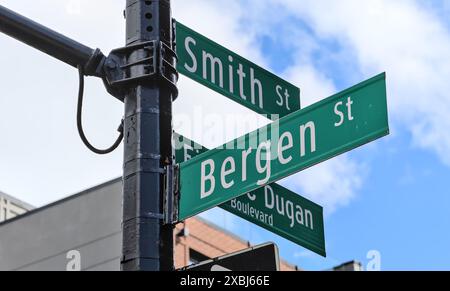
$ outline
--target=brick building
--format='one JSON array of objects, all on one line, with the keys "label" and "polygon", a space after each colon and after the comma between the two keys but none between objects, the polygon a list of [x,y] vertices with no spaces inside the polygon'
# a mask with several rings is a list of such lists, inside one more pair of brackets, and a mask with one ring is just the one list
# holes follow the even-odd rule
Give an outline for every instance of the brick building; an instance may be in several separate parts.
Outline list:
[{"label": "brick building", "polygon": [[[205,220],[198,218],[194,218],[188,220],[181,224],[177,225],[175,232],[175,241],[176,245],[175,252],[175,263],[177,268],[204,261],[208,259],[222,256],[226,254],[233,253],[247,248],[251,246],[249,242],[245,241],[231,233]],[[280,263],[280,271],[296,271],[297,267],[293,266],[282,260]]]}]

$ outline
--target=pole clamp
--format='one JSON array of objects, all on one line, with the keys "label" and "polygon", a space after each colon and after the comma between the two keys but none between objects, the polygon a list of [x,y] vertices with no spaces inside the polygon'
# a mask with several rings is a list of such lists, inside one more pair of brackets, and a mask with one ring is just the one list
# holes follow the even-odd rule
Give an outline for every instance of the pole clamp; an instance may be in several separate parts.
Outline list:
[{"label": "pole clamp", "polygon": [[164,193],[165,193],[164,200],[164,224],[174,224],[178,222],[179,204],[180,191],[179,190],[179,165],[170,165],[165,168],[166,172],[165,174]]},{"label": "pole clamp", "polygon": [[141,84],[145,85],[162,84],[168,87],[172,92],[172,97],[174,101],[178,96],[178,90],[176,85],[179,77],[176,67],[178,58],[175,51],[163,42],[154,40],[136,44],[113,50],[104,62],[103,66],[105,74],[103,80],[109,93],[120,100],[124,101],[125,96],[132,87]]}]

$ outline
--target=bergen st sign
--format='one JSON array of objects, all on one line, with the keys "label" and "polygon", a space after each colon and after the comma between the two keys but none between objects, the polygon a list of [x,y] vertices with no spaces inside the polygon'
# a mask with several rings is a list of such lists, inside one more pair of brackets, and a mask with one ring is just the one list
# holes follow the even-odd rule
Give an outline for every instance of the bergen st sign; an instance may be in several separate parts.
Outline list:
[{"label": "bergen st sign", "polygon": [[274,120],[287,115],[300,109],[300,89],[286,81],[201,35],[176,21],[176,39],[177,45],[176,50],[178,58],[177,70],[182,74],[258,113],[263,114]]},{"label": "bergen st sign", "polygon": [[210,151],[180,165],[180,173],[181,193],[179,214],[181,218],[187,218],[274,182],[350,150],[389,134],[386,94],[385,73],[373,78],[277,121],[272,124],[216,149]]},{"label": "bergen st sign", "polygon": [[[323,211],[322,207],[298,195],[283,187],[274,183],[263,187],[218,206],[227,211],[291,241],[312,251],[322,256],[326,257],[324,232]],[[182,136],[174,134],[176,163],[181,163],[189,160],[209,150],[196,143]]]}]

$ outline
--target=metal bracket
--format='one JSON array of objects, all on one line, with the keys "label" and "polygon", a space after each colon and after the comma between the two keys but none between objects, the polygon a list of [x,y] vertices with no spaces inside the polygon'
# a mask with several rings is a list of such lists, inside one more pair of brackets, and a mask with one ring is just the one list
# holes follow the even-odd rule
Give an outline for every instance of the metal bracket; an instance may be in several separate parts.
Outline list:
[{"label": "metal bracket", "polygon": [[97,48],[87,62],[84,67],[84,71],[85,75],[90,76],[102,77],[103,75],[103,69],[106,58],[101,51]]},{"label": "metal bracket", "polygon": [[165,181],[164,190],[165,195],[164,198],[164,224],[173,224],[178,222],[179,198],[179,166],[171,165],[166,167]]},{"label": "metal bracket", "polygon": [[177,32],[176,27],[177,21],[174,17],[172,20],[172,47],[175,52],[177,51]]},{"label": "metal bracket", "polygon": [[108,92],[117,98],[122,101],[130,88],[140,83],[145,84],[149,84],[162,82],[165,85],[172,91],[173,100],[177,99],[178,93],[176,84],[178,80],[178,73],[176,69],[177,56],[174,50],[164,43],[159,41],[149,41],[113,50],[104,63],[104,68],[105,76],[103,79]]}]

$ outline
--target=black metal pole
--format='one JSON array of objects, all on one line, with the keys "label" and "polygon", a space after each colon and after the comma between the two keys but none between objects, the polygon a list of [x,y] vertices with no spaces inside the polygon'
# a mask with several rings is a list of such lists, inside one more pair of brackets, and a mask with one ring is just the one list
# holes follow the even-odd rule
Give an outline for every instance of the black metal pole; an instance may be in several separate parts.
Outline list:
[{"label": "black metal pole", "polygon": [[74,67],[83,67],[84,74],[101,77],[110,93],[125,102],[124,139],[123,188],[123,250],[121,264],[121,269],[127,271],[148,271],[173,270],[173,227],[171,223],[174,216],[172,203],[174,192],[166,196],[166,191],[172,192],[173,164],[172,141],[172,101],[177,97],[175,59],[172,41],[172,24],[170,0],[127,0],[126,15],[126,48],[114,50],[107,59],[98,49],[94,50],[16,13],[0,5],[0,31],[60,60]]},{"label": "black metal pole", "polygon": [[[172,152],[172,105],[173,91],[157,79],[153,81],[144,80],[138,82],[129,89],[125,97],[124,149],[123,204],[123,255],[120,268],[125,271],[148,271],[173,270],[173,226],[163,224],[164,192],[164,168],[173,163]],[[168,47],[172,47],[172,36],[170,0],[156,0],[152,1],[138,0],[127,0],[126,15],[126,44],[130,46],[149,41],[164,42]],[[149,52],[140,48],[131,53],[128,61],[132,63],[143,58]],[[146,69],[143,65],[136,65],[130,70],[137,73]]]},{"label": "black metal pole", "polygon": [[16,39],[37,49],[62,61],[76,68],[80,65],[84,67],[86,73],[92,75],[97,75],[95,72],[98,66],[104,57],[99,50],[95,50],[67,37],[44,26],[12,11],[0,5],[0,31]]}]

